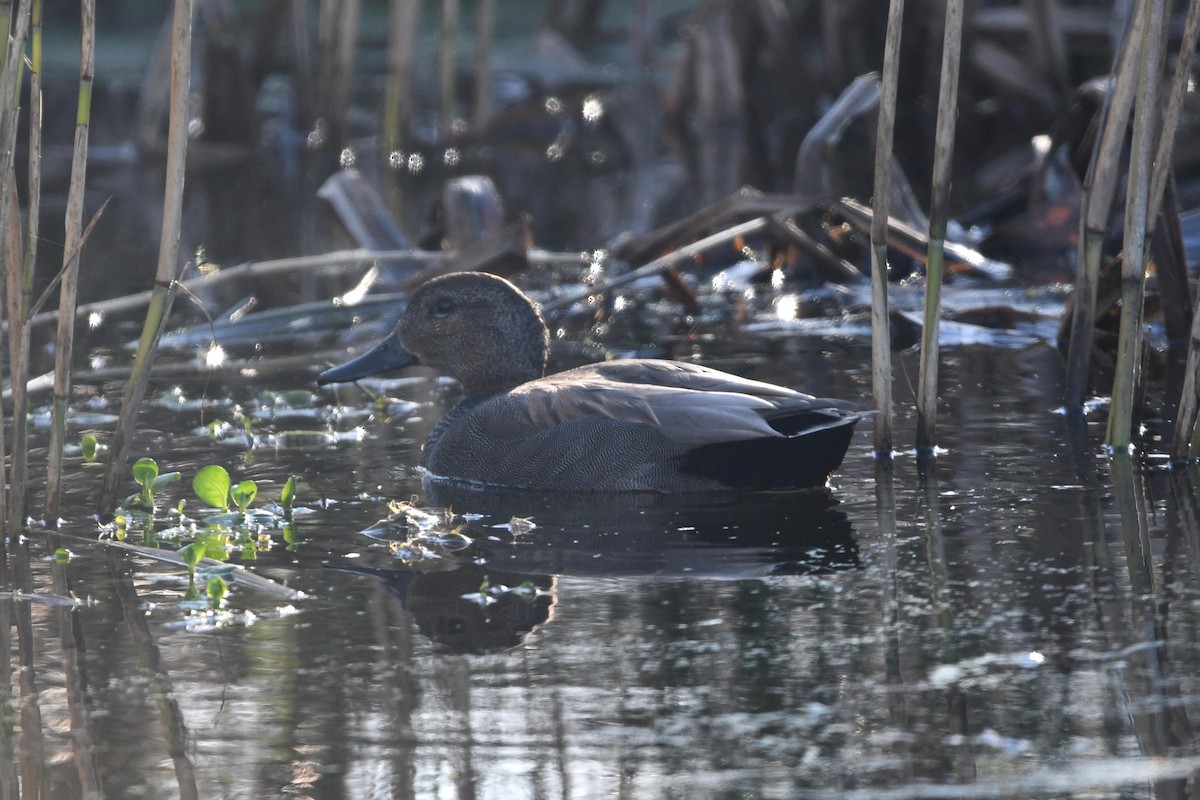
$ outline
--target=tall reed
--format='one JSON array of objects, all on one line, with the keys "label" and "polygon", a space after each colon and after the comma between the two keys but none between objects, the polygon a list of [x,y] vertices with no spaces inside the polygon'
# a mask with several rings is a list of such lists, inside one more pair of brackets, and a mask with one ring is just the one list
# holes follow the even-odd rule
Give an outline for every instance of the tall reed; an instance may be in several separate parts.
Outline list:
[{"label": "tall reed", "polygon": [[439,44],[440,120],[439,136],[444,140],[451,136],[453,125],[457,117],[456,100],[457,60],[457,36],[459,21],[459,11],[458,0],[441,0],[441,10]]},{"label": "tall reed", "polygon": [[893,416],[891,346],[888,288],[887,240],[893,158],[893,149],[904,0],[890,0],[881,84],[881,94],[875,146],[873,215],[871,231],[872,275],[872,388],[877,413],[874,429],[874,449],[877,458],[890,460],[893,448]]},{"label": "tall reed", "polygon": [[1143,342],[1142,327],[1146,270],[1146,236],[1151,174],[1151,161],[1159,119],[1159,90],[1164,32],[1163,0],[1150,0],[1140,4],[1138,10],[1143,17],[1141,51],[1143,56],[1138,60],[1136,109],[1127,190],[1123,243],[1121,310],[1119,329],[1118,356],[1106,437],[1108,445],[1115,450],[1125,450],[1131,445],[1136,384],[1140,370]]},{"label": "tall reed", "polygon": [[421,5],[419,0],[391,0],[388,34],[388,66],[382,123],[384,150],[384,157],[388,158],[403,147],[412,127],[414,69]]},{"label": "tall reed", "polygon": [[916,446],[919,456],[931,456],[934,452],[938,394],[938,375],[941,289],[943,281],[945,240],[947,233],[961,55],[963,18],[963,0],[947,0],[934,152],[932,194],[929,221],[929,243],[926,270],[925,302],[919,375]]},{"label": "tall reed", "polygon": [[[20,291],[24,266],[23,262],[13,163],[19,111],[19,89],[23,55],[31,24],[31,0],[21,0],[10,37],[4,37],[3,72],[0,76],[0,264],[4,265],[10,312],[13,306],[13,299]],[[5,517],[10,535],[18,535],[24,521],[24,479],[18,485],[10,471],[7,475],[10,492],[5,504]],[[11,21],[11,2],[0,10],[0,30],[8,31]],[[0,424],[0,457],[5,454],[7,444]],[[13,380],[24,377],[9,372]],[[24,369],[17,355],[17,368]],[[10,369],[14,361],[10,347]],[[24,443],[20,447],[24,459]],[[10,332],[14,321],[10,318]]]},{"label": "tall reed", "polygon": [[66,433],[66,419],[70,398],[70,373],[72,360],[80,262],[83,243],[83,208],[94,69],[95,18],[93,0],[81,0],[82,25],[79,93],[71,175],[68,192],[64,247],[64,265],[60,287],[60,300],[57,324],[54,396],[46,491],[45,518],[49,524],[54,525],[58,517],[59,500]]},{"label": "tall reed", "polygon": [[1116,58],[1102,114],[1101,133],[1094,146],[1085,181],[1080,224],[1076,280],[1073,292],[1064,406],[1069,413],[1078,414],[1082,412],[1086,392],[1091,358],[1097,289],[1110,212],[1121,175],[1120,157],[1134,100],[1136,71],[1140,56],[1144,14],[1140,12],[1148,0],[1138,0],[1138,13],[1134,14]]},{"label": "tall reed", "polygon": [[170,111],[167,138],[167,157],[163,215],[155,283],[134,362],[133,373],[127,385],[115,431],[110,446],[110,458],[107,464],[97,509],[101,515],[109,515],[115,507],[118,485],[124,474],[124,466],[128,458],[136,417],[145,393],[156,347],[175,295],[186,161],[188,126],[187,110],[191,75],[192,0],[174,0],[172,35]]},{"label": "tall reed", "polygon": [[42,49],[42,0],[34,0],[31,19],[29,136],[28,155],[28,192],[24,242],[23,266],[18,288],[16,279],[8,286],[9,318],[10,385],[13,407],[11,473],[14,502],[14,518],[19,520],[24,518],[24,501],[28,467],[28,420],[27,385],[31,330],[31,303],[39,237],[42,147],[42,117],[43,101],[41,83]]},{"label": "tall reed", "polygon": [[492,78],[491,71],[491,57],[493,41],[495,33],[495,0],[479,0],[476,11],[475,84],[471,123],[474,135],[481,135],[488,125],[492,114],[491,103]]}]

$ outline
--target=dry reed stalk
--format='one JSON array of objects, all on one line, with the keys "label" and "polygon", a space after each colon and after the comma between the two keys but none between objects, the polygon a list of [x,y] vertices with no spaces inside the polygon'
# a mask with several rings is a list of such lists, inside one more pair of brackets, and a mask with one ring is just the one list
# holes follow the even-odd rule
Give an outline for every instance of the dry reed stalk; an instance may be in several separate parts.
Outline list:
[{"label": "dry reed stalk", "polygon": [[[43,0],[34,0],[31,15],[31,49],[29,61],[30,83],[30,115],[29,122],[27,215],[24,233],[24,255],[19,288],[9,285],[9,336],[10,372],[13,407],[11,475],[15,505],[14,518],[24,518],[24,491],[17,488],[27,486],[28,452],[28,408],[27,403],[28,359],[30,347],[31,327],[29,320],[39,236],[42,147],[42,120],[43,100],[41,86]],[[16,212],[16,234],[20,229],[19,213],[14,200],[12,212]]]},{"label": "dry reed stalk", "polygon": [[458,0],[441,0],[441,10],[439,44],[440,120],[439,138],[446,139],[450,137],[456,117],[456,69],[458,17]]},{"label": "dry reed stalk", "polygon": [[420,17],[420,0],[392,0],[389,12],[388,51],[388,76],[386,85],[382,126],[385,159],[402,148],[410,132],[413,113],[413,74]]},{"label": "dry reed stalk", "polygon": [[[0,221],[0,262],[4,265],[10,314],[14,304],[14,297],[19,294],[24,266],[21,254],[22,245],[13,164],[19,109],[19,78],[22,67],[22,56],[31,23],[31,0],[21,0],[11,37],[3,37],[3,72],[0,76]],[[10,493],[4,503],[4,517],[10,535],[17,535],[24,525],[23,502],[26,485],[14,481],[12,475],[0,470],[0,478],[7,478]],[[0,9],[0,30],[8,31],[11,20],[11,2]],[[8,445],[0,424],[0,458],[4,455]],[[18,355],[15,361],[19,369],[21,360]],[[26,455],[22,453],[19,461],[23,461]]]},{"label": "dry reed stalk", "polygon": [[94,78],[94,52],[95,30],[94,0],[81,0],[81,51],[79,93],[71,175],[68,192],[64,246],[64,266],[60,287],[60,300],[56,344],[55,383],[45,502],[45,520],[53,527],[57,522],[66,432],[66,417],[70,400],[75,312],[77,304],[79,267],[83,242],[83,217],[92,94]]},{"label": "dry reed stalk", "polygon": [[337,31],[334,60],[335,64],[330,113],[330,128],[332,140],[339,149],[347,142],[347,118],[351,95],[361,11],[361,0],[343,0],[339,3]]},{"label": "dry reed stalk", "polygon": [[[1140,57],[1144,14],[1138,12],[1132,19],[1117,57],[1102,116],[1101,133],[1094,147],[1085,182],[1080,224],[1078,264],[1073,295],[1064,405],[1068,413],[1081,414],[1087,388],[1093,338],[1097,287],[1109,214],[1121,175],[1120,158],[1136,89],[1135,74]],[[1139,8],[1149,0],[1138,0]]]},{"label": "dry reed stalk", "polygon": [[881,84],[881,94],[875,146],[873,215],[871,231],[872,259],[872,388],[877,412],[874,429],[874,449],[877,458],[891,459],[893,445],[893,419],[890,323],[888,304],[887,226],[890,206],[892,155],[896,111],[898,76],[904,0],[890,0]]},{"label": "dry reed stalk", "polygon": [[1144,15],[1143,23],[1142,56],[1138,65],[1136,106],[1127,190],[1123,245],[1121,314],[1119,326],[1118,356],[1106,437],[1107,444],[1114,450],[1127,450],[1131,444],[1136,387],[1140,370],[1143,337],[1142,328],[1146,271],[1146,240],[1152,160],[1160,112],[1159,97],[1164,31],[1163,0],[1150,0],[1138,8]]},{"label": "dry reed stalk", "polygon": [[157,344],[174,298],[183,203],[188,127],[187,110],[191,71],[192,0],[175,0],[172,31],[170,112],[167,139],[167,155],[163,218],[155,285],[135,357],[133,375],[128,383],[110,446],[110,459],[106,467],[97,511],[102,515],[109,515],[116,506],[117,488],[127,461],[137,414],[146,390]]},{"label": "dry reed stalk", "polygon": [[940,317],[940,300],[944,269],[944,252],[947,233],[961,55],[963,19],[963,0],[947,0],[944,38],[934,152],[932,193],[929,220],[929,244],[926,268],[925,302],[919,374],[916,447],[919,455],[926,457],[932,456],[935,444],[937,406]]},{"label": "dry reed stalk", "polygon": [[[3,487],[11,484],[7,458],[8,448],[2,419],[0,419],[0,523],[6,524],[10,522],[8,511],[9,503]],[[0,31],[10,31],[12,23],[12,0],[0,0]],[[0,63],[6,63],[7,57],[8,37],[3,35],[0,39]],[[9,352],[9,376],[15,384],[15,374],[13,370],[14,354],[15,350],[10,343]],[[12,285],[6,285],[6,298],[9,305],[9,316],[14,303],[14,293]],[[14,274],[6,268],[6,281],[11,280]],[[7,665],[7,659],[0,659],[0,663]],[[0,537],[0,542],[4,542],[4,537]],[[11,528],[15,533],[16,527]]]},{"label": "dry reed stalk", "polygon": [[481,135],[486,129],[492,115],[491,100],[492,75],[491,70],[491,57],[495,28],[495,0],[479,0],[476,11],[475,81],[474,90],[474,100],[472,112],[472,130],[475,135]]}]

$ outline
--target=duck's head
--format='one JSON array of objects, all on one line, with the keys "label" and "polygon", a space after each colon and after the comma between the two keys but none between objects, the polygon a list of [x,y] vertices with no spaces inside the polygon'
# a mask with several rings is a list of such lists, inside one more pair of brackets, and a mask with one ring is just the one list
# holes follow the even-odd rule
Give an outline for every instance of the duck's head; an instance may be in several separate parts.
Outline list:
[{"label": "duck's head", "polygon": [[320,385],[355,380],[389,370],[419,363],[436,368],[460,381],[467,396],[494,394],[543,376],[549,348],[548,333],[541,314],[529,298],[507,280],[486,273],[460,272],[433,278],[413,291],[393,333],[366,353],[322,373],[317,380]]}]

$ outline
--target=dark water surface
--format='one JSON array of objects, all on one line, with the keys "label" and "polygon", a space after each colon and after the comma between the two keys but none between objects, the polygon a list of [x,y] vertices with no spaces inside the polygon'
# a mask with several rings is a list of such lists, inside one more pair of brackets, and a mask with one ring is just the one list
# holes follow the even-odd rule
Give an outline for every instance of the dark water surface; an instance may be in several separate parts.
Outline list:
[{"label": "dark water surface", "polygon": [[[267,530],[250,565],[254,572],[306,595],[298,600],[235,582],[222,615],[187,609],[185,569],[100,546],[94,522],[73,520],[57,543],[35,533],[9,554],[35,595],[3,598],[20,661],[7,702],[0,787],[13,788],[13,770],[42,768],[53,797],[79,797],[98,785],[108,797],[198,797],[454,798],[625,797],[1187,797],[1200,760],[1189,719],[1200,713],[1200,536],[1192,478],[1151,467],[1127,471],[1098,454],[1099,430],[1079,452],[1057,413],[1059,357],[1047,348],[954,348],[946,353],[943,453],[924,485],[910,456],[899,454],[892,479],[878,482],[866,424],[827,493],[705,498],[427,496],[414,469],[420,439],[437,410],[425,381],[383,385],[416,403],[376,418],[355,389],[317,396],[312,410],[257,410],[252,440],[211,441],[201,424],[234,417],[231,406],[153,405],[135,449],[186,475],[162,500],[174,506],[198,467],[215,462],[259,483],[261,499],[276,499],[287,475],[298,474],[300,514],[290,535]],[[860,399],[868,392],[867,352],[800,340],[751,371],[752,376],[804,386],[804,375],[821,375],[821,392]],[[412,500],[419,511],[449,505],[458,516],[373,525],[389,515],[388,500]],[[254,409],[257,387],[211,383],[207,395]],[[69,508],[86,508],[100,470],[80,467]],[[75,553],[65,569],[50,562],[54,545]],[[907,408],[908,378],[899,376],[897,398]],[[898,439],[911,438],[912,420],[901,416]]]}]

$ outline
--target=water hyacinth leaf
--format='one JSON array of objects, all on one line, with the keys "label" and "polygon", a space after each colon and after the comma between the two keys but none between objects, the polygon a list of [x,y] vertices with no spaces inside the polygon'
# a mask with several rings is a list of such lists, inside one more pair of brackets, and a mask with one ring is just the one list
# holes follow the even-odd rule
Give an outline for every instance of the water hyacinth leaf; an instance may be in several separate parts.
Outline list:
[{"label": "water hyacinth leaf", "polygon": [[286,512],[291,510],[295,497],[297,480],[295,475],[290,475],[285,483],[282,491],[280,503]]},{"label": "water hyacinth leaf", "polygon": [[181,480],[181,473],[177,471],[160,475],[154,479],[150,487],[153,492],[157,492],[164,487],[170,484]]},{"label": "water hyacinth leaf", "polygon": [[187,566],[190,572],[194,572],[197,565],[205,553],[206,547],[205,543],[201,541],[195,541],[179,549],[177,553],[183,560]]},{"label": "water hyacinth leaf", "polygon": [[151,486],[158,474],[158,466],[155,460],[150,458],[141,458],[133,465],[132,470],[134,480],[140,485],[147,487]]},{"label": "water hyacinth leaf", "polygon": [[210,465],[199,470],[193,480],[192,486],[194,491],[199,498],[209,506],[225,510],[229,509],[229,496],[231,481],[228,472],[222,467],[218,465]]},{"label": "water hyacinth leaf", "polygon": [[224,579],[227,583],[232,582],[236,569],[233,565],[225,564],[207,566],[200,573],[206,581],[214,577],[218,577]]},{"label": "water hyacinth leaf", "polygon": [[231,496],[240,511],[244,513],[257,494],[257,484],[253,481],[247,480],[240,483],[231,490]]},{"label": "water hyacinth leaf", "polygon": [[90,463],[94,462],[96,457],[98,446],[97,438],[91,434],[87,434],[82,437],[81,445],[82,453],[85,462]]},{"label": "water hyacinth leaf", "polygon": [[213,608],[219,608],[222,604],[228,588],[228,585],[222,577],[215,575],[211,575],[206,582],[206,592]]}]

